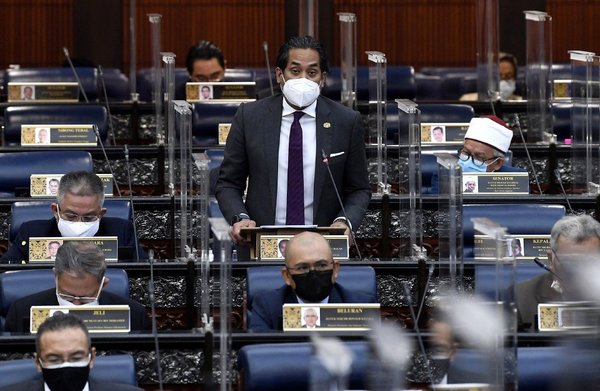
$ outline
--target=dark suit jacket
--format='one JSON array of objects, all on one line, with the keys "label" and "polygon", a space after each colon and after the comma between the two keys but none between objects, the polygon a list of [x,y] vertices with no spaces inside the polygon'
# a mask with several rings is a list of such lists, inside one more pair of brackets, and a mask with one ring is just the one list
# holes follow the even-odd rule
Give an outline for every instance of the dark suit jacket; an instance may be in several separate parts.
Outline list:
[{"label": "dark suit jacket", "polygon": [[[257,294],[252,303],[252,310],[249,319],[248,331],[257,332],[280,331],[283,329],[282,318],[282,305],[288,303],[298,303],[297,298],[292,288],[287,285],[284,285],[276,290],[261,292]],[[352,292],[344,288],[336,282],[329,296],[329,303],[372,303],[374,298],[366,294],[358,292]]]},{"label": "dark suit jacket", "polygon": [[[58,302],[55,289],[48,289],[32,295],[27,296],[16,301],[10,306],[6,319],[5,326],[5,331],[16,332],[29,332],[30,307],[44,305],[53,306],[58,306]],[[151,330],[151,322],[147,315],[146,310],[142,305],[128,298],[123,297],[107,292],[101,292],[99,299],[99,305],[130,305],[130,327],[132,331]]]},{"label": "dark suit jacket", "polygon": [[533,331],[537,322],[537,304],[559,301],[563,300],[563,295],[551,287],[554,278],[551,273],[547,272],[522,282],[516,286],[516,301],[518,312],[518,325],[520,330],[529,330]]},{"label": "dark suit jacket", "polygon": [[[282,109],[282,94],[254,102],[242,104],[236,112],[227,141],[216,190],[216,196],[222,213],[229,222],[239,213],[246,213],[259,225],[274,224],[276,207],[278,156]],[[322,149],[327,154],[344,153],[329,159],[329,164],[348,218],[356,231],[362,220],[371,196],[368,179],[363,127],[360,114],[327,98],[320,96],[317,101],[316,114],[316,151],[313,216],[314,225],[329,226],[336,217],[342,216],[342,212],[326,168],[322,160]],[[242,199],[248,177],[247,199],[244,204]]]},{"label": "dark suit jacket", "polygon": [[[133,391],[142,390],[141,388],[126,384],[118,383],[107,383],[89,378],[89,385],[90,391]],[[11,385],[0,388],[0,391],[44,391],[44,381],[41,379]]]},{"label": "dark suit jacket", "polygon": [[[29,261],[29,237],[62,237],[57,225],[56,218],[47,220],[37,220],[25,222],[22,224],[14,240],[10,245],[7,251],[0,259],[0,263],[7,263],[12,262],[21,263],[22,260]],[[100,220],[99,229],[95,236],[117,236],[119,247],[130,247],[135,250],[135,239],[133,227],[131,222],[123,219],[108,217],[104,217]],[[139,247],[139,259],[148,259],[141,246],[140,245]],[[136,251],[133,251],[134,256]]]}]

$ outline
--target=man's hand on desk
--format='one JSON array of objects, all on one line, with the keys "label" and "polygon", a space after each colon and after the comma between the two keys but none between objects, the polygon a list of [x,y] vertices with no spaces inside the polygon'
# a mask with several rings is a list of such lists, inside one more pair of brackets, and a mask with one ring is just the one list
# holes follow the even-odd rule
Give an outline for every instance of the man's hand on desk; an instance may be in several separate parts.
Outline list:
[{"label": "man's hand on desk", "polygon": [[343,228],[345,229],[344,234],[348,236],[349,239],[353,238],[351,237],[352,233],[350,227],[346,224],[344,220],[340,219],[336,219],[330,226],[330,227],[339,228]]},{"label": "man's hand on desk", "polygon": [[230,236],[235,244],[238,246],[246,247],[250,244],[249,237],[245,237],[240,234],[241,228],[256,227],[256,223],[254,220],[246,219],[242,219],[232,225],[230,232]]}]

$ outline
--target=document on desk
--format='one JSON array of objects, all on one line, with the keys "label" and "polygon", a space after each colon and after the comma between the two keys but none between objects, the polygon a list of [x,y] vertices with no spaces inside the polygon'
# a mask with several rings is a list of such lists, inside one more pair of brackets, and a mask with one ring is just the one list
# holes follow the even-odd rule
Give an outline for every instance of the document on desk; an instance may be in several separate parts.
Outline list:
[{"label": "document on desk", "polygon": [[51,317],[56,313],[61,312],[66,314],[70,313],[81,319],[91,333],[94,332],[112,333],[117,332],[130,332],[130,307],[127,305],[98,305],[96,306],[33,306],[30,310],[30,333],[36,333],[39,327],[47,318]]}]

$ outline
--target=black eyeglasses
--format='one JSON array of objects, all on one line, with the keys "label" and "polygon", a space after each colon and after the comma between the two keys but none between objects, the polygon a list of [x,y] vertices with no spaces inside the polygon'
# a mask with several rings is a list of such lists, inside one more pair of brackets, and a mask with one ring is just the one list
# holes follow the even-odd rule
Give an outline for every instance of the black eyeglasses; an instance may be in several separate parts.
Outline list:
[{"label": "black eyeglasses", "polygon": [[499,157],[493,157],[482,161],[478,159],[476,159],[473,155],[461,148],[461,149],[458,150],[458,156],[460,160],[465,162],[469,160],[470,159],[472,160],[474,165],[478,167],[487,166],[493,164],[497,159],[498,161]]},{"label": "black eyeglasses", "polygon": [[300,263],[293,267],[285,267],[291,274],[298,275],[306,274],[310,272],[310,270],[314,270],[320,272],[331,270],[333,267],[334,261],[320,260],[312,264],[304,262]]}]

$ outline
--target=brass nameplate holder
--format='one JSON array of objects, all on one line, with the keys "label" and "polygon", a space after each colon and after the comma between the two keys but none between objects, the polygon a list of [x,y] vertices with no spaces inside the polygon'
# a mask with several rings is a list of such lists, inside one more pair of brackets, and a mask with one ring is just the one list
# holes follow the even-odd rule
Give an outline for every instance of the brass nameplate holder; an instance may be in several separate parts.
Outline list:
[{"label": "brass nameplate holder", "polygon": [[458,144],[462,145],[464,141],[464,137],[469,127],[469,123],[421,123],[421,140],[422,144]]},{"label": "brass nameplate holder", "polygon": [[59,312],[72,314],[80,318],[87,328],[90,333],[105,333],[130,332],[130,309],[128,305],[99,305],[97,306],[33,306],[30,310],[30,333],[36,333],[40,325],[48,318]]},{"label": "brass nameplate holder", "polygon": [[539,331],[562,331],[588,329],[595,327],[596,316],[598,312],[599,308],[597,307],[586,305],[588,303],[582,302],[562,302],[560,303],[542,303],[538,304],[538,327]]},{"label": "brass nameplate holder", "polygon": [[553,98],[559,100],[569,100],[571,97],[571,93],[572,79],[557,79],[553,81],[553,91],[554,93]]},{"label": "brass nameplate holder", "polygon": [[498,195],[529,195],[529,176],[527,172],[500,172],[478,173],[469,172],[462,175],[462,184],[463,194]]},{"label": "brass nameplate holder", "polygon": [[219,145],[225,145],[226,143],[227,138],[229,134],[231,126],[231,123],[219,123],[218,126],[218,141]]},{"label": "brass nameplate holder", "polygon": [[54,262],[54,256],[56,252],[55,243],[59,243],[59,248],[65,241],[91,241],[103,251],[107,262],[118,262],[118,236],[108,236],[102,237],[29,237],[29,262]]},{"label": "brass nameplate holder", "polygon": [[75,82],[32,82],[28,83],[18,82],[8,82],[8,102],[79,102],[79,85]]},{"label": "brass nameplate holder", "polygon": [[[328,331],[345,331],[368,330],[374,322],[380,323],[380,304],[376,303],[368,304],[283,304],[283,331],[308,331],[312,329]],[[315,323],[315,327],[311,327],[311,323]],[[307,314],[312,318],[306,317]]]},{"label": "brass nameplate holder", "polygon": [[33,124],[23,124],[21,127],[21,146],[50,147],[58,146],[75,147],[93,147],[97,146],[98,141],[92,124],[55,124],[49,125]]},{"label": "brass nameplate holder", "polygon": [[[294,235],[289,235],[283,234],[279,235],[270,235],[261,235],[259,242],[259,259],[265,261],[279,261],[284,260],[285,252],[285,247],[287,243]],[[349,243],[347,235],[322,235],[328,241],[332,250],[334,260],[348,260],[349,256]]]},{"label": "brass nameplate holder", "polygon": [[[30,177],[30,193],[31,197],[55,197],[57,194],[60,180],[64,174],[32,174]],[[105,197],[113,197],[113,176],[110,174],[95,174],[101,179],[104,186],[104,193]]]},{"label": "brass nameplate holder", "polygon": [[[541,258],[545,258],[550,248],[550,235],[523,235],[514,234],[506,236],[508,239],[505,246],[500,249],[502,250],[501,257],[514,257],[518,260],[532,260],[537,257]],[[474,252],[476,260],[490,260],[494,261],[497,259],[496,250],[496,240],[486,235],[474,234]]]},{"label": "brass nameplate holder", "polygon": [[199,82],[188,82],[186,85],[186,100],[189,102],[244,102],[256,100],[256,87],[255,82],[207,82],[203,83]]}]

